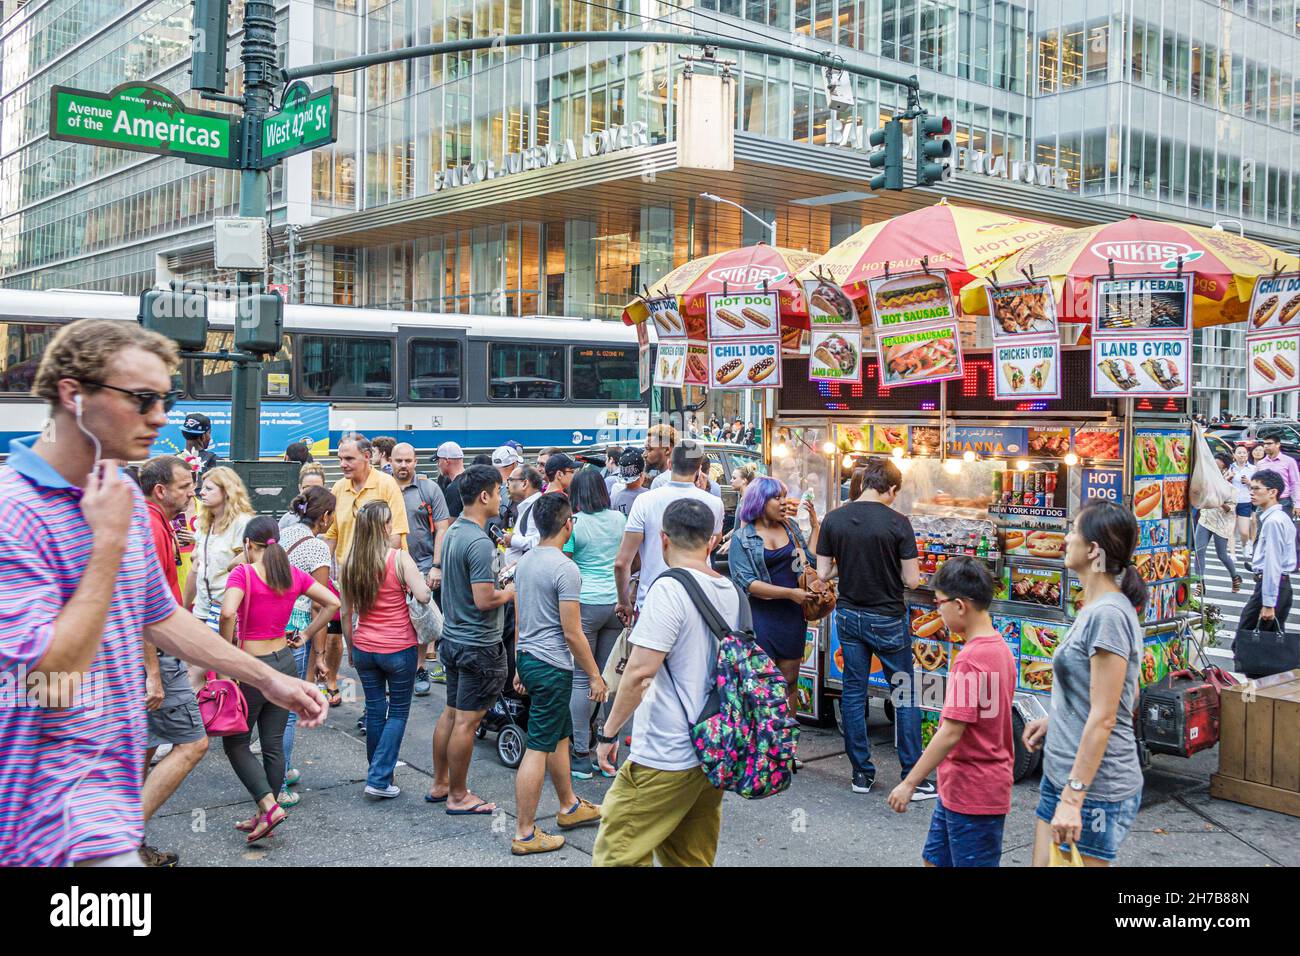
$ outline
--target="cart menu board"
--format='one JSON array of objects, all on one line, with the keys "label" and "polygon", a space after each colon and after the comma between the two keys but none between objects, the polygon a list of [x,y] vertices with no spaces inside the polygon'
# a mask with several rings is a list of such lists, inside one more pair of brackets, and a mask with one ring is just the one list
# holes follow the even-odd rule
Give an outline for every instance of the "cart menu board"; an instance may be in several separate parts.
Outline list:
[{"label": "cart menu board", "polygon": [[1149,589],[1148,601],[1142,610],[1145,623],[1170,620],[1187,598],[1185,579],[1190,571],[1191,557],[1187,539],[1188,517],[1188,494],[1191,436],[1186,429],[1139,428],[1134,431],[1133,458],[1133,511],[1138,520],[1139,540],[1133,562]]},{"label": "cart menu board", "polygon": [[1007,284],[995,287],[991,285],[986,288],[992,331],[995,340],[1011,337],[1049,336],[1053,339],[1059,339],[1056,307],[1051,284],[1047,279],[1031,282]]},{"label": "cart menu board", "polygon": [[1277,275],[1259,277],[1256,281],[1250,305],[1250,323],[1246,331],[1252,333],[1300,326],[1300,273],[1282,273]]},{"label": "cart menu board", "polygon": [[677,298],[673,296],[666,296],[646,300],[645,304],[651,320],[654,324],[658,334],[662,338],[685,338],[687,334],[687,324],[679,310]]},{"label": "cart menu board", "polygon": [[769,335],[779,335],[778,313],[778,294],[774,292],[764,293],[748,293],[727,295],[709,294],[707,298],[708,321],[708,336],[711,341]]},{"label": "cart menu board", "polygon": [[1300,328],[1290,332],[1269,332],[1247,336],[1247,396],[1253,397],[1294,390],[1300,385]]}]

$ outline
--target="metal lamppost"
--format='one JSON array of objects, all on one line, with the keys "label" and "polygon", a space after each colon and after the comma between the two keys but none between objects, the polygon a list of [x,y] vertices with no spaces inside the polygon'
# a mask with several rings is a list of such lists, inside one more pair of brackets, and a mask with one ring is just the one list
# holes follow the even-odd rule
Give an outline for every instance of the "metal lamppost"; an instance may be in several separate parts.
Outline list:
[{"label": "metal lamppost", "polygon": [[769,244],[775,248],[777,244],[777,221],[768,222],[740,204],[708,192],[702,192],[700,197],[713,202],[732,206],[763,226],[769,232],[770,240]]}]

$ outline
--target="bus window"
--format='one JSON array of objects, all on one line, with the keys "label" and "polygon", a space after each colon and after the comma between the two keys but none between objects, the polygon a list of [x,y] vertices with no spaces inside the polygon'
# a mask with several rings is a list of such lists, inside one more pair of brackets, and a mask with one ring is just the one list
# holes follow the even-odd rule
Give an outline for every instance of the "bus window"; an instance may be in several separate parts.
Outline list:
[{"label": "bus window", "polygon": [[392,367],[392,339],[313,335],[302,335],[300,339],[302,390],[303,397],[322,399],[352,398],[357,399],[392,399],[394,393]]},{"label": "bus window", "polygon": [[[220,360],[196,360],[191,362],[191,393],[196,397],[230,399],[232,390],[232,362]],[[262,385],[262,397],[268,399],[290,398],[291,394],[292,351],[290,335],[284,334],[281,347],[274,357],[263,362]],[[206,351],[234,350],[233,332],[209,330],[207,338]]]},{"label": "bus window", "polygon": [[0,358],[3,362],[0,372],[0,393],[29,393],[32,387],[41,356],[60,326],[36,324],[0,323]]},{"label": "bus window", "polygon": [[461,399],[461,347],[459,342],[450,340],[414,339],[410,341],[408,352],[409,379],[408,398],[414,401],[442,401],[455,402]]},{"label": "bus window", "polygon": [[641,398],[639,390],[638,349],[634,347],[606,346],[584,347],[573,348],[572,371],[572,396],[574,400],[592,400],[616,402],[639,402]]},{"label": "bus window", "polygon": [[565,347],[538,344],[490,343],[489,348],[489,398],[493,400],[561,401],[565,398]]}]

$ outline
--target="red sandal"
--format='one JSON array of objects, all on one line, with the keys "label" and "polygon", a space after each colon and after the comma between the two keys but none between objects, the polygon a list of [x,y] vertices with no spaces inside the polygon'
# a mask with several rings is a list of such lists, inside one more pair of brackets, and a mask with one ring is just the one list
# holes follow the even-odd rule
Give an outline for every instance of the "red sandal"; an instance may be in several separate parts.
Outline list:
[{"label": "red sandal", "polygon": [[[245,839],[249,845],[270,836],[275,828],[287,818],[287,813],[277,804],[261,816],[261,822],[266,824],[266,829],[259,833],[250,835]],[[273,819],[272,815],[278,810],[279,817]]]}]

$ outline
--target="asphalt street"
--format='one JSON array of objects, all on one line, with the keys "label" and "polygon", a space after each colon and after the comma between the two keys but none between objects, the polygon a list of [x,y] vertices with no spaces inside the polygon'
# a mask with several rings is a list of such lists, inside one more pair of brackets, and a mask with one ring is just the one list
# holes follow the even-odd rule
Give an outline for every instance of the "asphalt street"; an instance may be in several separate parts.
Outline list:
[{"label": "asphalt street", "polygon": [[[365,739],[354,726],[363,706],[359,698],[333,709],[324,727],[299,733],[294,759],[302,774],[301,801],[270,839],[250,849],[232,824],[251,815],[251,805],[216,740],[205,759],[148,826],[149,843],[180,853],[182,866],[432,865],[437,866],[589,866],[596,828],[571,832],[567,846],[558,852],[523,858],[512,857],[514,774],[498,761],[494,734],[477,743],[469,781],[475,792],[503,808],[491,818],[453,817],[423,800],[431,780],[431,729],[444,704],[443,687],[435,684],[432,695],[414,700],[395,783],[403,789],[397,799],[377,802],[363,796],[366,762]],[[717,864],[748,866],[805,866],[918,865],[932,803],[915,804],[901,817],[889,810],[884,800],[900,776],[890,727],[877,703],[872,712],[873,754],[880,772],[870,795],[852,794],[840,735],[835,728],[804,728],[799,750],[806,763],[788,792],[768,800],[749,801],[727,794]],[[1300,866],[1300,819],[1209,798],[1208,779],[1217,766],[1217,748],[1189,759],[1156,755],[1147,775],[1142,808],[1134,831],[1121,847],[1120,866]],[[1034,776],[1017,784],[1005,833],[1003,866],[1029,865],[1039,780]],[[553,833],[557,801],[548,783],[539,811],[541,827]],[[610,782],[598,777],[573,783],[578,794],[598,802]]]}]

